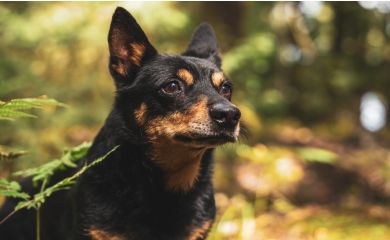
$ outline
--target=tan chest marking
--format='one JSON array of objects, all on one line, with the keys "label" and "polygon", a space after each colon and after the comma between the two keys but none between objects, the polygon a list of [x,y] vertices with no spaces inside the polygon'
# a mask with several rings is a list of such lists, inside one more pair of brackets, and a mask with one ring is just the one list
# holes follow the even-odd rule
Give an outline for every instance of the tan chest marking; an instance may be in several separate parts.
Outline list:
[{"label": "tan chest marking", "polygon": [[186,69],[179,69],[176,74],[180,79],[181,79],[189,86],[193,85],[193,83],[194,79],[192,74]]},{"label": "tan chest marking", "polygon": [[204,238],[207,234],[212,225],[212,221],[210,220],[201,225],[200,227],[196,228],[193,230],[192,231],[187,239],[188,240],[193,240],[204,239]]},{"label": "tan chest marking", "polygon": [[163,171],[165,175],[165,181],[167,189],[176,190],[183,190],[185,191],[191,188],[195,182],[199,173],[201,161],[202,156],[206,150],[204,149],[199,150],[195,150],[189,147],[173,141],[167,138],[163,138],[154,142],[153,147],[153,152],[154,158],[157,163]]},{"label": "tan chest marking", "polygon": [[217,90],[225,79],[225,77],[223,73],[221,72],[214,72],[211,77],[212,82],[215,88],[216,86]]},{"label": "tan chest marking", "polygon": [[112,234],[96,228],[92,227],[88,232],[88,233],[91,238],[91,240],[126,240],[123,236]]},{"label": "tan chest marking", "polygon": [[190,124],[192,121],[204,122],[208,115],[206,104],[208,99],[202,99],[190,109],[186,112],[182,113],[176,112],[162,118],[157,118],[152,120],[147,123],[146,129],[149,139],[152,144],[152,157],[164,172],[166,181],[167,188],[173,190],[187,190],[191,188],[195,182],[199,173],[201,161],[203,155],[206,149],[194,149],[179,142],[172,140],[173,136],[178,133],[184,134],[189,132]]}]

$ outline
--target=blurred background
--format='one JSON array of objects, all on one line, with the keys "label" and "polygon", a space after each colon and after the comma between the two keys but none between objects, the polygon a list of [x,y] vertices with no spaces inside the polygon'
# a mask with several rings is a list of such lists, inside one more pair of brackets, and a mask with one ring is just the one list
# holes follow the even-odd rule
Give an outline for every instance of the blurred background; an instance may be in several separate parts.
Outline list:
[{"label": "blurred background", "polygon": [[106,38],[112,14],[116,6],[123,6],[134,15],[156,48],[162,53],[179,53],[184,50],[194,28],[203,21],[209,21],[216,30],[223,58],[223,68],[234,82],[234,101],[241,109],[246,130],[239,143],[219,148],[216,154],[215,180],[218,215],[209,239],[287,240],[390,239],[390,130],[387,118],[388,103],[390,99],[390,2],[280,2],[276,3],[232,2],[87,3],[0,3],[0,100],[46,95],[68,105],[68,108],[49,108],[36,112],[39,118],[0,122],[0,151],[26,150],[27,154],[15,160],[0,161],[0,177],[7,177],[15,170],[36,166],[59,156],[63,148],[92,140],[107,116],[113,100],[114,87],[107,68],[108,52]]}]

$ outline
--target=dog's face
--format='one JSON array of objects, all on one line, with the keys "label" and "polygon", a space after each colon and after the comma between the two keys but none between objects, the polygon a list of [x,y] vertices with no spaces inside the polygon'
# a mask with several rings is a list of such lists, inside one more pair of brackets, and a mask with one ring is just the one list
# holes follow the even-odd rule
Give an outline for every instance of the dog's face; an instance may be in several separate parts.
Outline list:
[{"label": "dog's face", "polygon": [[130,126],[135,126],[143,132],[147,141],[154,142],[162,140],[179,143],[197,149],[212,147],[229,142],[233,142],[238,138],[240,111],[230,102],[232,93],[232,83],[221,70],[215,35],[211,27],[207,24],[200,25],[194,34],[186,51],[181,55],[164,55],[158,54],[134,19],[126,10],[118,8],[114,14],[108,39],[110,51],[110,70],[116,84],[121,109],[125,109],[123,115]]}]

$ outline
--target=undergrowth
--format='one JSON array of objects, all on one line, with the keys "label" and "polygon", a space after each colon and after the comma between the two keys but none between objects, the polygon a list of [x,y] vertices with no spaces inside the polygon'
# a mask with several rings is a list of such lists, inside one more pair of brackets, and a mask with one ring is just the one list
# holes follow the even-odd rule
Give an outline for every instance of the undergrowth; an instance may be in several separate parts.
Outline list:
[{"label": "undergrowth", "polygon": [[[35,187],[39,185],[39,192],[32,195],[23,191],[20,185],[17,181],[13,181],[5,179],[0,179],[0,196],[15,198],[20,200],[11,213],[3,219],[0,219],[0,225],[15,213],[23,209],[36,209],[36,239],[40,240],[40,208],[53,193],[70,188],[85,171],[101,162],[119,146],[115,147],[103,156],[96,159],[90,163],[81,166],[76,173],[58,182],[48,186],[50,180],[54,174],[67,168],[77,168],[79,160],[83,159],[92,143],[83,143],[80,145],[69,149],[65,149],[61,157],[50,161],[38,167],[15,172],[12,176],[19,177],[31,177]],[[0,120],[14,120],[20,117],[37,117],[27,111],[36,108],[40,109],[49,106],[64,107],[65,105],[53,99],[44,96],[37,98],[32,98],[14,99],[6,102],[0,101]],[[27,153],[23,151],[15,152],[5,152],[0,149],[0,160],[13,160]]]}]

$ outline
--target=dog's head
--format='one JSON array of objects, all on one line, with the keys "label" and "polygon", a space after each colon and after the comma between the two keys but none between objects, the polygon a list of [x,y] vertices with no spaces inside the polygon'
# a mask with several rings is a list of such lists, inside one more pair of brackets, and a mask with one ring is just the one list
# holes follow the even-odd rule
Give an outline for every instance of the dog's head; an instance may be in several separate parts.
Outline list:
[{"label": "dog's head", "polygon": [[238,108],[231,103],[232,84],[225,74],[221,71],[221,60],[218,52],[215,34],[211,26],[207,24],[201,24],[194,33],[188,47],[182,55],[171,55],[159,54],[148,40],[145,34],[132,16],[122,8],[117,8],[113,16],[108,38],[110,54],[109,68],[117,88],[117,104],[130,127],[139,129],[147,141],[167,140],[195,148],[207,148],[234,141],[238,138],[240,112]]}]

